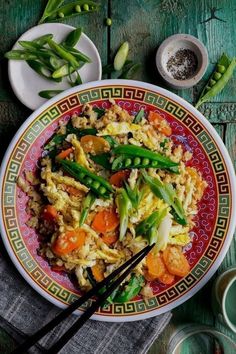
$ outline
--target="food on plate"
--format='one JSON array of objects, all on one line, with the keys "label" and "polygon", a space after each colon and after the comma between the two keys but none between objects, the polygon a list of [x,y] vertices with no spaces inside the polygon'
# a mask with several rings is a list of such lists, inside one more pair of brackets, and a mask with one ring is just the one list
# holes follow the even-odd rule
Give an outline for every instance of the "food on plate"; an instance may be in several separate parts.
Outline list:
[{"label": "food on plate", "polygon": [[29,197],[27,211],[30,215],[28,225],[35,228],[40,236],[40,244],[39,253],[48,260],[53,269],[59,269],[75,275],[80,288],[86,291],[103,279],[147,245],[155,243],[154,247],[147,257],[141,261],[124,283],[109,297],[108,302],[125,302],[140,294],[144,296],[152,296],[150,283],[154,281],[170,286],[180,277],[186,276],[191,269],[183,248],[191,242],[190,232],[194,225],[194,218],[198,212],[198,203],[201,199],[207,186],[200,173],[191,164],[192,153],[171,139],[172,129],[167,119],[158,112],[141,110],[134,116],[111,100],[110,108],[104,109],[86,104],[80,114],[73,114],[67,123],[59,123],[59,128],[43,147],[42,157],[37,171],[27,171],[18,178],[18,185]]},{"label": "food on plate", "polygon": [[[74,47],[78,44],[82,33],[82,28],[79,27],[71,31],[61,43],[54,42],[52,34],[47,34],[37,38],[32,41],[20,41],[18,42],[22,49],[12,50],[6,53],[5,52],[5,57],[12,60],[25,60],[28,65],[39,75],[46,79],[56,83],[60,82],[64,79],[68,80],[69,84],[73,86],[81,84],[82,82],[79,71],[85,64],[91,63],[91,59],[86,55]],[[63,91],[61,90],[57,90],[55,85],[55,89],[51,90],[45,90],[38,92],[39,96],[48,99]]]}]

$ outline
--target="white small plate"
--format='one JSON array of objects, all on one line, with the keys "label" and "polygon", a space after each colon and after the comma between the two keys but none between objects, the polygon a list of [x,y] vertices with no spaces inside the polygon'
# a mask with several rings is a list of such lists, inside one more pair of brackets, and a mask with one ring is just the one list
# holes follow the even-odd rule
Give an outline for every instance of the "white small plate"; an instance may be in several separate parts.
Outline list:
[{"label": "white small plate", "polygon": [[[9,60],[8,71],[9,79],[13,90],[18,99],[26,106],[31,109],[34,110],[38,108],[48,100],[40,97],[37,93],[43,90],[65,90],[71,87],[65,78],[61,83],[55,83],[46,79],[45,79],[32,70],[24,60]],[[83,84],[84,83],[101,79],[102,69],[101,60],[97,49],[92,41],[83,32],[78,44],[75,47],[91,58],[92,62],[85,65],[79,71]],[[75,27],[59,23],[46,23],[33,27],[22,35],[15,44],[12,49],[23,49],[18,43],[19,40],[30,41],[45,34],[52,33],[56,42],[61,42]]]}]

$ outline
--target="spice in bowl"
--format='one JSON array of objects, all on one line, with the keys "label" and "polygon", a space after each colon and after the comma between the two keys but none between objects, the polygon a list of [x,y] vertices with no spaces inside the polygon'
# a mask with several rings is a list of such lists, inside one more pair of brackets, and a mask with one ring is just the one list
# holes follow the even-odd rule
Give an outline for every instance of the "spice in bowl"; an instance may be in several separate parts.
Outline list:
[{"label": "spice in bowl", "polygon": [[205,72],[208,64],[208,54],[206,49],[202,43],[195,37],[188,34],[177,34],[167,38],[159,47],[156,54],[156,65],[159,73],[169,86],[176,89],[182,89],[189,88],[197,84]]},{"label": "spice in bowl", "polygon": [[180,48],[182,49],[177,50],[175,54],[171,56],[167,62],[166,67],[167,65],[167,71],[172,75],[174,79],[179,80],[184,80],[189,79],[194,76],[198,66],[198,62],[197,58],[195,54],[192,50],[188,49]]}]

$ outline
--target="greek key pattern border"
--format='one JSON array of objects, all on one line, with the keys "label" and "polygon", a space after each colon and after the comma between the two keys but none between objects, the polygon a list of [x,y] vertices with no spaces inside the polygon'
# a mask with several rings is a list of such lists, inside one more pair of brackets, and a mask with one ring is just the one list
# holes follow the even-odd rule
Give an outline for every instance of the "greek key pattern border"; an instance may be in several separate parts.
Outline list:
[{"label": "greek key pattern border", "polygon": [[55,298],[65,303],[70,303],[77,299],[77,295],[61,286],[44,273],[27,250],[17,227],[17,221],[15,213],[15,192],[16,186],[15,182],[19,172],[23,160],[31,145],[43,131],[53,121],[57,119],[71,110],[87,103],[99,100],[116,99],[130,99],[149,104],[158,108],[171,115],[182,122],[199,140],[211,160],[218,185],[219,193],[219,211],[216,225],[213,236],[203,257],[185,278],[180,280],[177,284],[158,295],[145,301],[139,300],[123,304],[113,304],[100,310],[100,314],[123,316],[138,313],[145,312],[166,305],[189,290],[199,281],[218,255],[225,237],[228,223],[228,217],[230,209],[229,183],[224,163],[218,150],[215,144],[207,133],[195,118],[182,107],[163,96],[157,94],[140,88],[116,86],[112,87],[100,87],[84,91],[70,96],[62,100],[49,108],[38,117],[34,121],[28,128],[18,142],[9,162],[5,178],[3,205],[5,222],[10,243],[22,266],[31,277],[37,283],[49,294]]}]

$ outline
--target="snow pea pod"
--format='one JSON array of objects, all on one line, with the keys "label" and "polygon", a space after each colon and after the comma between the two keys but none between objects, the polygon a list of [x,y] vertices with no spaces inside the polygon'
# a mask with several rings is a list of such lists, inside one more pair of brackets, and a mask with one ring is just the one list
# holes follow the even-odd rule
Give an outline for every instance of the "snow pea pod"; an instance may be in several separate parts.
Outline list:
[{"label": "snow pea pod", "polygon": [[63,48],[72,54],[78,61],[82,61],[85,62],[90,63],[92,62],[90,58],[86,55],[77,49],[72,47],[66,46],[64,44]]},{"label": "snow pea pod", "polygon": [[37,60],[26,60],[27,64],[37,73],[47,79],[53,81],[60,82],[61,80],[61,78],[57,78],[57,79],[54,78],[50,75],[52,74],[49,68],[47,68],[44,64]]},{"label": "snow pea pod", "polygon": [[80,27],[79,27],[74,30],[70,32],[63,42],[61,43],[63,46],[74,47],[78,42],[81,36],[82,32],[82,28]]},{"label": "snow pea pod", "polygon": [[48,39],[47,43],[56,53],[59,56],[63,59],[67,61],[72,67],[76,69],[79,65],[79,64],[76,58],[68,51],[62,46],[51,39]]},{"label": "snow pea pod", "polygon": [[37,59],[37,56],[34,54],[27,51],[19,50],[13,50],[6,53],[5,53],[4,57],[8,59],[15,60],[33,60]]},{"label": "snow pea pod", "polygon": [[31,49],[35,50],[36,49],[40,49],[38,50],[42,49],[42,46],[37,43],[33,41],[18,41],[18,45],[19,43],[23,48],[31,50]]},{"label": "snow pea pod", "polygon": [[97,195],[106,199],[110,197],[110,193],[113,192],[113,189],[109,182],[102,177],[95,174],[90,171],[78,163],[67,160],[57,159],[57,161],[61,166],[65,172],[66,172],[86,186],[91,189],[92,192]]},{"label": "snow pea pod", "polygon": [[49,99],[56,96],[58,94],[64,91],[62,90],[43,90],[45,91],[41,91],[37,94],[41,97],[47,99]]},{"label": "snow pea pod", "polygon": [[58,58],[55,53],[55,52],[48,48],[46,48],[38,44],[33,42],[34,41],[19,41],[18,43],[25,49],[29,51],[33,54],[34,54],[39,57],[41,56],[42,57],[47,58],[52,57],[56,57]]},{"label": "snow pea pod", "polygon": [[236,58],[230,59],[229,59],[227,55],[223,54],[220,59],[216,67],[207,84],[204,88],[201,94],[199,99],[195,105],[196,108],[200,108],[198,107],[203,103],[208,101],[222,91],[225,86],[232,76],[235,68],[236,66]]},{"label": "snow pea pod", "polygon": [[48,16],[43,19],[44,22],[58,22],[56,21],[67,19],[76,16],[97,11],[99,7],[99,4],[89,0],[78,0],[80,1],[75,1],[67,4],[58,8],[58,7],[48,15]]},{"label": "snow pea pod", "polygon": [[85,63],[81,62],[79,62],[77,68],[74,68],[68,64],[65,64],[60,67],[52,73],[52,77],[55,78],[61,78],[69,75],[75,72],[75,71],[80,69]]},{"label": "snow pea pod", "polygon": [[46,44],[48,39],[52,39],[53,38],[53,34],[47,34],[43,35],[33,40],[33,42],[34,42],[39,45],[42,46]]},{"label": "snow pea pod", "polygon": [[131,277],[128,284],[127,284],[123,290],[119,291],[113,300],[114,302],[123,303],[127,302],[134,298],[134,297],[138,295],[143,286],[145,282],[144,277],[141,275],[137,275],[133,273],[132,275],[131,273]]}]

